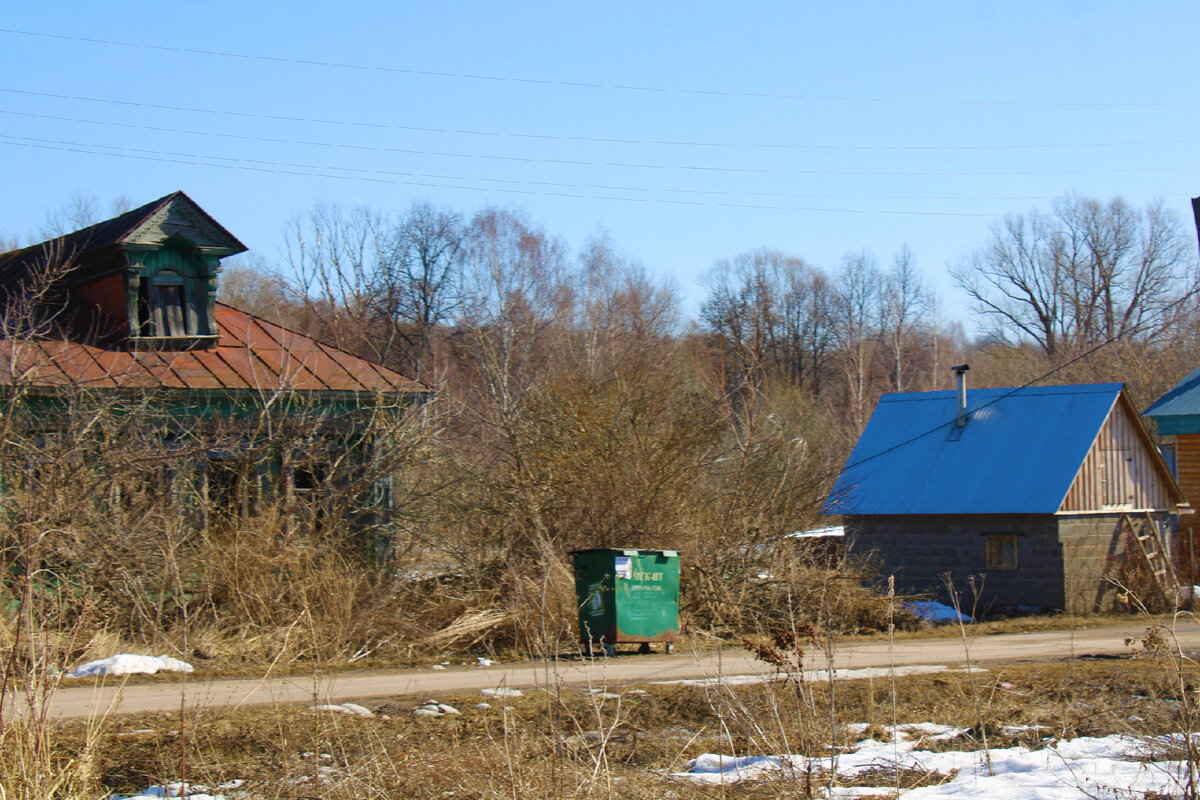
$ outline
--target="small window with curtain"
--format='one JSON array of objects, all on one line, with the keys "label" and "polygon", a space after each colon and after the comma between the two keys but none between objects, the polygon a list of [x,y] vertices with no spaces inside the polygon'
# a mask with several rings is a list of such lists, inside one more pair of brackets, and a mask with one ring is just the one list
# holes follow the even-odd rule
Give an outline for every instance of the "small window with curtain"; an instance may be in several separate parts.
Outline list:
[{"label": "small window with curtain", "polygon": [[987,570],[1016,570],[1018,566],[1018,536],[1009,534],[994,534],[985,536],[986,566]]}]

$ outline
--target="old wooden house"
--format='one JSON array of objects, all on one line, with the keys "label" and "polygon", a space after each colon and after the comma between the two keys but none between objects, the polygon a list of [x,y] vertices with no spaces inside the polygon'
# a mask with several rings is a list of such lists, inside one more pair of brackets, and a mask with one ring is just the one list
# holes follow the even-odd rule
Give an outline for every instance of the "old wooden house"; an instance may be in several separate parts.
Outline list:
[{"label": "old wooden house", "polygon": [[884,575],[893,575],[901,593],[931,593],[946,599],[949,583],[967,607],[1062,609],[1072,613],[1091,613],[1143,598],[1163,603],[1175,584],[1168,551],[1171,518],[1185,509],[1185,499],[1119,383],[1107,384],[966,390],[959,368],[960,391],[890,394],[881,398],[827,501],[825,513],[842,514],[852,552],[874,556]]},{"label": "old wooden house", "polygon": [[[425,387],[392,370],[220,302],[221,260],[247,248],[182,192],[175,192],[117,217],[49,241],[0,256],[0,395],[26,409],[23,433],[49,440],[62,428],[64,415],[72,404],[120,400],[154,423],[145,427],[155,438],[150,452],[172,467],[145,471],[147,481],[157,477],[190,494],[205,525],[217,514],[248,514],[264,497],[283,498],[286,509],[314,496],[328,480],[336,463],[344,476],[354,476],[347,463],[367,464],[386,443],[370,421],[381,412],[401,413],[425,395]],[[355,488],[364,497],[357,507],[386,502],[386,485]]]},{"label": "old wooden house", "polygon": [[[1193,509],[1200,505],[1200,367],[1173,387],[1142,413],[1156,422],[1159,435],[1165,440],[1169,463],[1172,467],[1181,490]],[[1200,577],[1200,520],[1194,514],[1180,518],[1176,558],[1180,571],[1181,580],[1188,585],[1194,585]]]}]

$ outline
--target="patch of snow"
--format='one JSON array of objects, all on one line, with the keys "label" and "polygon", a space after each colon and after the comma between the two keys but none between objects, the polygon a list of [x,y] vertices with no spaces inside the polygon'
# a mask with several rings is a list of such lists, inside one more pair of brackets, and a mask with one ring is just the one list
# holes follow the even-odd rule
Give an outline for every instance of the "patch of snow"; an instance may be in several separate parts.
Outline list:
[{"label": "patch of snow", "polygon": [[417,716],[436,717],[451,715],[459,715],[462,713],[452,706],[442,703],[434,699],[427,701],[424,705],[418,708],[414,709],[413,714]]},{"label": "patch of snow", "polygon": [[486,696],[495,698],[518,697],[522,696],[522,690],[505,687],[497,687],[493,688],[483,688],[480,693]]},{"label": "patch of snow", "polygon": [[[318,766],[315,779],[315,783],[320,784],[333,782],[338,776],[340,772],[336,767],[330,766]],[[314,784],[314,777],[311,773],[294,778],[291,782],[295,785],[310,785]]]},{"label": "patch of snow", "polygon": [[905,603],[905,607],[921,620],[935,624],[939,624],[955,622],[962,622],[969,623],[974,622],[972,618],[957,611],[953,607],[934,601],[910,601]]},{"label": "patch of snow", "polygon": [[166,784],[150,786],[147,790],[139,794],[127,796],[113,795],[111,800],[161,800],[165,798],[187,798],[187,800],[225,800],[225,795],[213,792],[233,791],[238,790],[245,784],[245,780],[235,779],[221,784],[214,789],[204,785],[195,783],[171,782]]},{"label": "patch of snow", "polygon": [[477,710],[487,710],[491,708],[490,703],[482,702],[475,705],[474,708]]},{"label": "patch of snow", "polygon": [[431,666],[431,669],[436,670],[445,670],[446,668],[444,665],[440,664],[435,664]]},{"label": "patch of snow", "polygon": [[[921,787],[902,792],[903,800],[924,800],[928,798],[1052,798],[1056,800],[1142,796],[1148,794],[1179,796],[1186,787],[1187,765],[1173,761],[1148,762],[1147,743],[1127,736],[1084,737],[1054,742],[1039,751],[1021,747],[971,751],[930,751],[916,749],[926,737],[947,741],[964,733],[964,729],[920,722],[889,729],[890,742],[865,739],[837,757],[811,758],[793,754],[737,757],[705,753],[688,762],[686,772],[672,774],[673,778],[714,785],[769,778],[796,778],[810,771],[835,773],[839,778],[849,779],[872,770],[897,768],[953,776],[940,785]],[[832,797],[849,798],[876,793],[892,796],[894,788],[874,791],[837,789]],[[868,729],[865,723],[846,727],[859,736]]]},{"label": "patch of snow", "polygon": [[118,654],[107,658],[91,661],[76,667],[68,673],[69,677],[81,677],[111,675],[152,674],[163,671],[190,673],[194,671],[193,666],[186,662],[166,656],[150,656],[131,654]]},{"label": "patch of snow", "polygon": [[340,704],[326,704],[311,706],[308,710],[330,712],[365,717],[375,717],[374,712],[360,705],[350,702]]},{"label": "patch of snow", "polygon": [[829,526],[820,528],[794,532],[786,534],[784,538],[800,539],[807,538],[835,538],[844,537],[844,526]]},{"label": "patch of snow", "polygon": [[929,736],[933,740],[942,741],[957,738],[968,731],[964,728],[938,724],[926,722],[927,723],[912,723],[898,726],[894,729],[890,727],[885,728],[889,733],[894,735],[897,731],[911,739],[913,733],[923,736]]},{"label": "patch of snow", "polygon": [[782,680],[783,676],[776,673],[765,673],[750,675],[729,675],[706,678],[690,679],[680,679],[654,682],[659,685],[678,685],[698,687],[752,685],[773,682]]}]

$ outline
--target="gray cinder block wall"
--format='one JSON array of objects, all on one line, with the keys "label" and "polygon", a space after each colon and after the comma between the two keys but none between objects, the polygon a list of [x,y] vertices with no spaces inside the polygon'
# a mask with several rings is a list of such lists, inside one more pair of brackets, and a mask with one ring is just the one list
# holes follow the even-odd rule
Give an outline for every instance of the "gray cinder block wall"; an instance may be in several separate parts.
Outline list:
[{"label": "gray cinder block wall", "polygon": [[[1118,515],[954,515],[898,516],[872,515],[845,518],[847,542],[852,553],[871,556],[884,576],[895,575],[898,592],[928,594],[944,602],[951,602],[944,576],[949,575],[964,611],[1023,606],[1062,610],[1075,614],[1088,614],[1112,609],[1120,589],[1104,577],[1118,568],[1125,556]],[[988,535],[1012,535],[1017,537],[1017,569],[987,569],[986,540]],[[970,588],[970,578],[975,577],[975,591]]]}]

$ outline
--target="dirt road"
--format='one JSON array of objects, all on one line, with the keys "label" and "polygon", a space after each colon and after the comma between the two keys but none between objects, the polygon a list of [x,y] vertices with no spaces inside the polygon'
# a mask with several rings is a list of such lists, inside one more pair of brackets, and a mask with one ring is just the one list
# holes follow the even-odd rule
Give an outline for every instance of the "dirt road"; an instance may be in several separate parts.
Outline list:
[{"label": "dirt road", "polygon": [[[279,678],[202,680],[180,676],[167,683],[118,685],[120,680],[110,678],[102,685],[59,689],[51,701],[50,715],[59,718],[82,718],[107,714],[178,710],[181,706],[206,707],[308,702],[343,702],[347,700],[402,695],[418,695],[421,700],[494,687],[533,688],[562,684],[603,686],[694,678],[754,674],[772,671],[740,650],[727,650],[707,652],[620,656],[592,661],[501,664],[485,667],[450,667],[444,670],[424,669]],[[1124,639],[1146,632],[1144,623],[1053,632],[980,636],[967,640],[971,662],[1052,660],[1071,656],[1129,653]],[[947,638],[898,641],[892,649],[885,640],[839,644],[834,655],[834,666],[841,668],[885,667],[889,665],[962,665],[966,659],[961,639]],[[1200,624],[1181,622],[1175,636],[1183,651],[1200,650]],[[809,667],[825,667],[823,654],[811,660]]]}]

